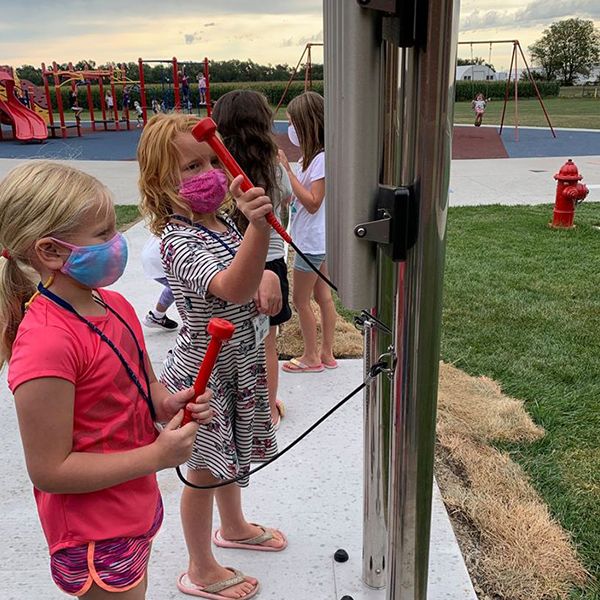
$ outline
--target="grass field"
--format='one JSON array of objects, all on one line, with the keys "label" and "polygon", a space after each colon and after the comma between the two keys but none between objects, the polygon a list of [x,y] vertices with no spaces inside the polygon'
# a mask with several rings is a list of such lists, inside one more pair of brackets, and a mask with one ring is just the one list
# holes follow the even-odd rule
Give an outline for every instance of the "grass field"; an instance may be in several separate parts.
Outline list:
[{"label": "grass field", "polygon": [[117,218],[117,228],[121,231],[125,230],[136,222],[141,218],[137,205],[116,205],[115,210]]},{"label": "grass field", "polygon": [[[544,105],[553,127],[600,129],[600,98],[580,97],[569,98],[559,97],[544,99]],[[547,127],[547,122],[539,102],[536,98],[520,99],[518,103],[519,125]],[[504,103],[502,99],[488,102],[484,118],[484,124],[489,124],[499,125]],[[455,107],[455,114],[454,123],[459,124],[472,124],[474,119],[470,102],[456,102]],[[515,105],[513,100],[507,102],[504,126],[514,126],[515,120]]]},{"label": "grass field", "polygon": [[[552,206],[503,207],[499,206],[450,208],[449,218],[442,343],[442,358],[473,375],[484,374],[499,382],[506,394],[525,401],[527,409],[536,423],[546,429],[546,435],[534,444],[504,448],[526,469],[553,514],[572,535],[584,563],[593,575],[600,578],[600,520],[597,516],[600,498],[600,334],[600,229],[600,204],[585,204],[577,208],[575,229],[568,231],[552,230],[546,226],[552,215]],[[583,592],[573,592],[573,598],[600,600],[598,588],[594,584]]]}]

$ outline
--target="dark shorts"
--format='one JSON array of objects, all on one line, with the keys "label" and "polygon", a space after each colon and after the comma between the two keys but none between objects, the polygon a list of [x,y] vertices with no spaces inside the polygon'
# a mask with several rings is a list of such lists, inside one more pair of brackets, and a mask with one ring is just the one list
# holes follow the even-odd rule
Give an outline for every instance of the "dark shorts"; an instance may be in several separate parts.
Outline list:
[{"label": "dark shorts", "polygon": [[279,278],[282,296],[282,310],[276,315],[270,317],[270,325],[273,326],[279,325],[291,319],[292,313],[289,303],[289,285],[287,275],[287,266],[283,258],[279,258],[265,263],[265,269],[274,272]]}]

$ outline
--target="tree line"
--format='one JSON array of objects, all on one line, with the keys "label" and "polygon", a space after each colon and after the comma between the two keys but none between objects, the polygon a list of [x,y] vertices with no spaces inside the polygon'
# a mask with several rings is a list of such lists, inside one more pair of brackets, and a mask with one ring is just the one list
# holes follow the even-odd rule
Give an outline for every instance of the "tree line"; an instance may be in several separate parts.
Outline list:
[{"label": "tree line", "polygon": [[[214,61],[210,59],[209,64],[211,82],[287,81],[291,77],[294,67],[287,64],[261,65],[251,60],[242,61],[238,60]],[[167,84],[173,82],[173,68],[170,62],[155,64],[143,64],[144,79],[146,83]],[[16,69],[19,77],[26,79],[37,85],[43,85],[41,66],[37,67],[31,65],[23,65]],[[92,60],[81,60],[73,63],[74,70],[99,69],[106,69],[111,66],[118,67],[118,63],[98,64]],[[192,82],[196,80],[198,74],[204,71],[204,62],[186,63],[179,64],[180,71],[185,64],[185,73]],[[125,69],[127,79],[134,81],[139,80],[139,71],[138,62],[121,63],[121,68]],[[317,80],[323,80],[323,64],[311,64],[312,79]],[[68,70],[68,64],[58,64],[59,70]],[[303,76],[303,70],[299,77]]]}]

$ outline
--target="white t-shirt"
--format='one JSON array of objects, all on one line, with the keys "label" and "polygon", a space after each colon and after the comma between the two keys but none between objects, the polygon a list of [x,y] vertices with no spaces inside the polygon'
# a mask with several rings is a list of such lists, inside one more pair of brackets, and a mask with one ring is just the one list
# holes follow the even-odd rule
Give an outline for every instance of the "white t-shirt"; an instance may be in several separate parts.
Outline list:
[{"label": "white t-shirt", "polygon": [[[325,224],[325,197],[317,212],[313,214],[309,213],[295,196],[291,205],[291,236],[298,248],[306,254],[326,254]],[[300,161],[300,169],[296,175],[303,187],[309,190],[313,182],[325,178],[325,153],[322,151],[313,158],[305,172]]]},{"label": "white t-shirt", "polygon": [[[281,210],[282,200],[288,198],[292,193],[292,189],[288,174],[281,164],[278,164],[276,171],[276,177],[278,185],[278,190],[273,191],[273,197],[271,199],[275,206],[274,213],[277,219],[281,222]],[[284,257],[284,239],[273,229],[271,229],[270,236],[269,247],[266,259],[267,262]]]},{"label": "white t-shirt", "polygon": [[142,249],[141,258],[142,265],[145,276],[151,279],[158,279],[166,277],[162,264],[160,249],[161,239],[154,235],[151,235]]}]

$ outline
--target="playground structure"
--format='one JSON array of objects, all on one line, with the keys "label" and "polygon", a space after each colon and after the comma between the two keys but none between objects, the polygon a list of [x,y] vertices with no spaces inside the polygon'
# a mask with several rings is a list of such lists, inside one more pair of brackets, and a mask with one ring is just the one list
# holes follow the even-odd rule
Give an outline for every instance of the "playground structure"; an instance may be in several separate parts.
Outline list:
[{"label": "playground structure", "polygon": [[[21,81],[11,67],[0,67],[0,117],[3,123],[12,124],[13,138],[20,141],[43,140],[49,136],[67,138],[69,129],[74,129],[78,137],[84,132],[82,117],[84,111],[90,114],[84,125],[92,131],[115,131],[131,129],[130,107],[134,94],[139,97],[142,116],[137,116],[138,126],[147,124],[149,103],[143,68],[145,63],[169,63],[172,71],[173,102],[165,102],[165,91],[159,110],[192,111],[190,84],[184,86],[181,75],[189,65],[201,65],[200,73],[204,76],[206,87],[200,95],[197,107],[199,115],[202,107],[206,108],[207,116],[211,115],[209,60],[205,57],[203,62],[179,61],[175,57],[167,60],[138,60],[139,80],[134,80],[127,76],[127,65],[123,63],[97,69],[93,68],[74,69],[71,61],[62,69],[54,60],[48,68],[44,62],[41,66],[43,85],[41,90],[31,82]],[[70,91],[70,108],[75,109],[74,119],[68,120],[65,114],[65,100],[62,92],[67,86]],[[79,90],[85,86],[85,100],[81,102]],[[109,92],[113,99],[112,106],[107,105],[106,96]],[[97,97],[95,107],[93,86],[97,86]],[[0,128],[0,141],[3,132]]]},{"label": "playground structure", "polygon": [[468,41],[458,42],[458,45],[470,45],[471,49],[471,58],[473,63],[473,45],[480,44],[489,44],[489,56],[488,63],[491,63],[492,48],[493,44],[505,44],[509,43],[513,44],[513,49],[511,57],[511,61],[505,86],[504,102],[502,112],[499,134],[502,134],[503,127],[510,90],[511,79],[513,76],[513,64],[514,66],[514,98],[515,120],[515,141],[519,140],[518,89],[519,78],[518,61],[518,55],[521,55],[529,81],[532,85],[545,117],[553,137],[556,138],[556,134],[551,123],[536,82],[532,75],[528,64],[520,44],[519,40],[484,40],[480,41]]},{"label": "playground structure", "polygon": [[[0,121],[11,125],[14,139],[21,141],[36,141],[40,142],[46,139],[48,135],[44,113],[48,112],[36,102],[35,86],[30,82],[20,81],[12,68],[1,68],[0,73]],[[0,141],[3,137],[2,130],[0,126]]]},{"label": "playground structure", "polygon": [[294,69],[278,103],[275,110],[276,115],[284,101],[290,86],[294,80],[306,54],[306,61],[304,64],[304,91],[312,90],[312,47],[315,46],[323,47],[323,43],[307,43],[301,55],[299,60]]},{"label": "playground structure", "polygon": [[[147,91],[143,68],[144,64],[169,64],[171,67],[172,77],[172,81],[166,81],[162,82],[163,89],[161,106],[161,110],[165,111],[170,109],[164,89],[165,83],[173,85],[173,110],[177,111],[186,110],[191,112],[193,108],[189,92],[189,82],[186,89],[183,82],[187,80],[184,71],[186,66],[195,65],[202,65],[202,71],[206,84],[206,88],[203,99],[199,94],[198,113],[201,107],[205,107],[207,112],[207,116],[211,116],[212,110],[212,105],[210,95],[210,82],[209,61],[206,56],[201,63],[190,61],[178,61],[176,57],[169,59],[157,59],[147,60],[140,57],[138,61],[140,93],[143,123],[146,124],[148,117],[148,110]],[[181,72],[184,77],[179,77]],[[150,105],[152,108],[152,101]]]},{"label": "playground structure", "polygon": [[[63,99],[61,89],[65,84],[69,86],[78,107],[78,89],[82,84],[86,86],[87,107],[92,131],[97,131],[99,122],[107,132],[110,125],[117,131],[121,129],[121,122],[125,125],[126,129],[130,129],[129,108],[126,103],[123,107],[123,118],[119,117],[116,88],[121,85],[124,91],[128,85],[130,89],[139,83],[126,77],[125,65],[112,66],[102,69],[96,69],[86,68],[82,70],[75,70],[70,62],[66,70],[59,69],[57,63],[53,61],[51,70],[42,63],[42,76],[48,109],[48,127],[51,131],[52,137],[56,137],[56,130],[60,129],[61,137],[66,138],[68,128],[75,128],[79,137],[82,133],[80,113],[76,115],[75,122],[67,122],[65,118]],[[93,82],[97,83],[100,99],[101,119],[96,118],[91,86]],[[59,122],[57,125],[53,116],[49,79],[51,78],[53,83]],[[105,98],[105,80],[113,100],[112,108],[107,106]]]}]

